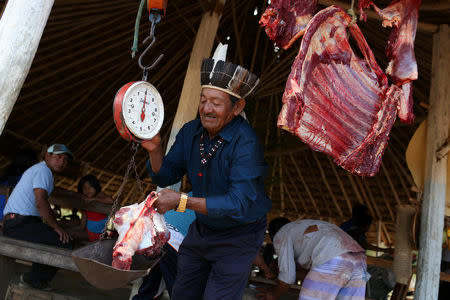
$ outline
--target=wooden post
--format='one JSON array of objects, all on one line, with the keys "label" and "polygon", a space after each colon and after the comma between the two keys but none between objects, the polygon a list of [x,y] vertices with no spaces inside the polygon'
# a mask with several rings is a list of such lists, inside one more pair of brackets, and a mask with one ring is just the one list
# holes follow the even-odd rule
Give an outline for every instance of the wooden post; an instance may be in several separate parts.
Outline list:
[{"label": "wooden post", "polygon": [[433,51],[430,96],[430,109],[428,115],[427,140],[426,167],[425,174],[424,197],[422,206],[418,271],[418,275],[415,299],[421,300],[438,298],[438,294],[442,244],[442,235],[444,223],[444,214],[446,195],[447,155],[440,159],[437,158],[437,150],[444,145],[449,136],[450,90],[448,83],[450,76],[450,34],[449,25],[440,25],[439,30],[433,37]]},{"label": "wooden post", "polygon": [[[184,124],[194,119],[197,113],[201,90],[200,75],[200,71],[202,60],[211,56],[211,52],[216,35],[219,23],[226,0],[218,0],[213,12],[208,11],[203,14],[201,22],[197,32],[184,82],[179,102],[173,123],[166,150],[167,153],[175,141],[177,134]],[[170,187],[175,190],[180,190],[180,182]]]},{"label": "wooden post", "polygon": [[0,21],[0,92],[0,134],[2,133],[8,118],[16,101],[32,63],[53,4],[54,0],[37,0],[33,1],[25,0],[8,1]]},{"label": "wooden post", "polygon": [[[381,247],[381,236],[382,224],[382,220],[378,220],[377,223],[377,236],[376,234],[377,242],[377,247]],[[379,257],[380,256],[380,252],[376,252],[376,257]]]},{"label": "wooden post", "polygon": [[177,110],[171,131],[167,147],[169,150],[175,140],[177,134],[181,128],[185,123],[194,119],[197,113],[201,90],[200,77],[200,71],[202,60],[211,56],[211,52],[218,27],[224,5],[225,5],[226,0],[220,0],[216,2],[216,7],[213,12],[206,12],[203,14],[201,22],[197,32],[184,82]]}]

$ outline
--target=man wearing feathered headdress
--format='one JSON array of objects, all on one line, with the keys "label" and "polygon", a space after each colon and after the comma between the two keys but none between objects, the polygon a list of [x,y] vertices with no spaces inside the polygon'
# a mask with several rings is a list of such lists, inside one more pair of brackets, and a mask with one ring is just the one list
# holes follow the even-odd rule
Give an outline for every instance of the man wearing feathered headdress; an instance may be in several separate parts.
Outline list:
[{"label": "man wearing feathered headdress", "polygon": [[172,292],[171,299],[193,300],[206,299],[241,299],[249,276],[252,262],[263,242],[267,220],[266,213],[271,209],[271,203],[265,192],[264,183],[268,167],[264,160],[263,148],[255,132],[244,118],[240,115],[246,104],[245,98],[251,94],[259,83],[258,78],[243,67],[226,62],[226,45],[219,45],[212,59],[203,59],[201,74],[202,86],[198,110],[200,118],[185,124],[178,134],[175,142],[167,155],[163,157],[160,134],[141,144],[149,152],[152,181],[163,187],[176,183],[186,174],[192,186],[193,197],[168,189],[161,190],[155,204],[160,214],[172,209],[182,212],[187,208],[196,211],[196,217],[179,249],[178,262],[178,272]]}]

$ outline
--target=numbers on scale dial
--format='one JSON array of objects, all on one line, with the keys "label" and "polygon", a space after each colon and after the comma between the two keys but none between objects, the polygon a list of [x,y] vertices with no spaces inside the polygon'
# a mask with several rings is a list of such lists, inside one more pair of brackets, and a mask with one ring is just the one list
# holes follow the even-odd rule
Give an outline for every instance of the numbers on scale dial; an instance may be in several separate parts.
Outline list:
[{"label": "numbers on scale dial", "polygon": [[143,137],[145,137],[149,135],[157,125],[159,112],[155,98],[156,97],[151,89],[144,85],[138,85],[132,89],[124,101],[125,103],[124,111],[123,109],[125,119],[129,120],[127,124],[131,131],[138,134]]}]

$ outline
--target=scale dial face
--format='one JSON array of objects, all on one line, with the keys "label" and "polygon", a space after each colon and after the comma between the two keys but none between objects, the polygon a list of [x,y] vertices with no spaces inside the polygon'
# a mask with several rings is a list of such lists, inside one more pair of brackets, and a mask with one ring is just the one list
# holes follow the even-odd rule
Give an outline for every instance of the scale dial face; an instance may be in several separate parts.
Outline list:
[{"label": "scale dial face", "polygon": [[162,99],[156,88],[151,84],[145,81],[138,81],[129,86],[124,95],[122,103],[122,115],[126,126],[134,136],[140,139],[145,140],[153,138],[159,131],[162,125],[164,117],[164,109]]}]

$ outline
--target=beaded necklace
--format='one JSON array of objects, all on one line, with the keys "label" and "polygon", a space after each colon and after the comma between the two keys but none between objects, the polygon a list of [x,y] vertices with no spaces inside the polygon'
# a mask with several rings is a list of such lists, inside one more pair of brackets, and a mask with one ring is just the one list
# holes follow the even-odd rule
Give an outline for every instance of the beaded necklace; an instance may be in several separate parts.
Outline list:
[{"label": "beaded necklace", "polygon": [[205,152],[205,148],[204,137],[204,133],[202,133],[200,137],[200,152],[201,160],[200,160],[202,167],[205,167],[211,158],[212,157],[213,157],[218,148],[222,145],[223,141],[223,138],[221,137],[216,141],[214,145],[206,155]]}]

